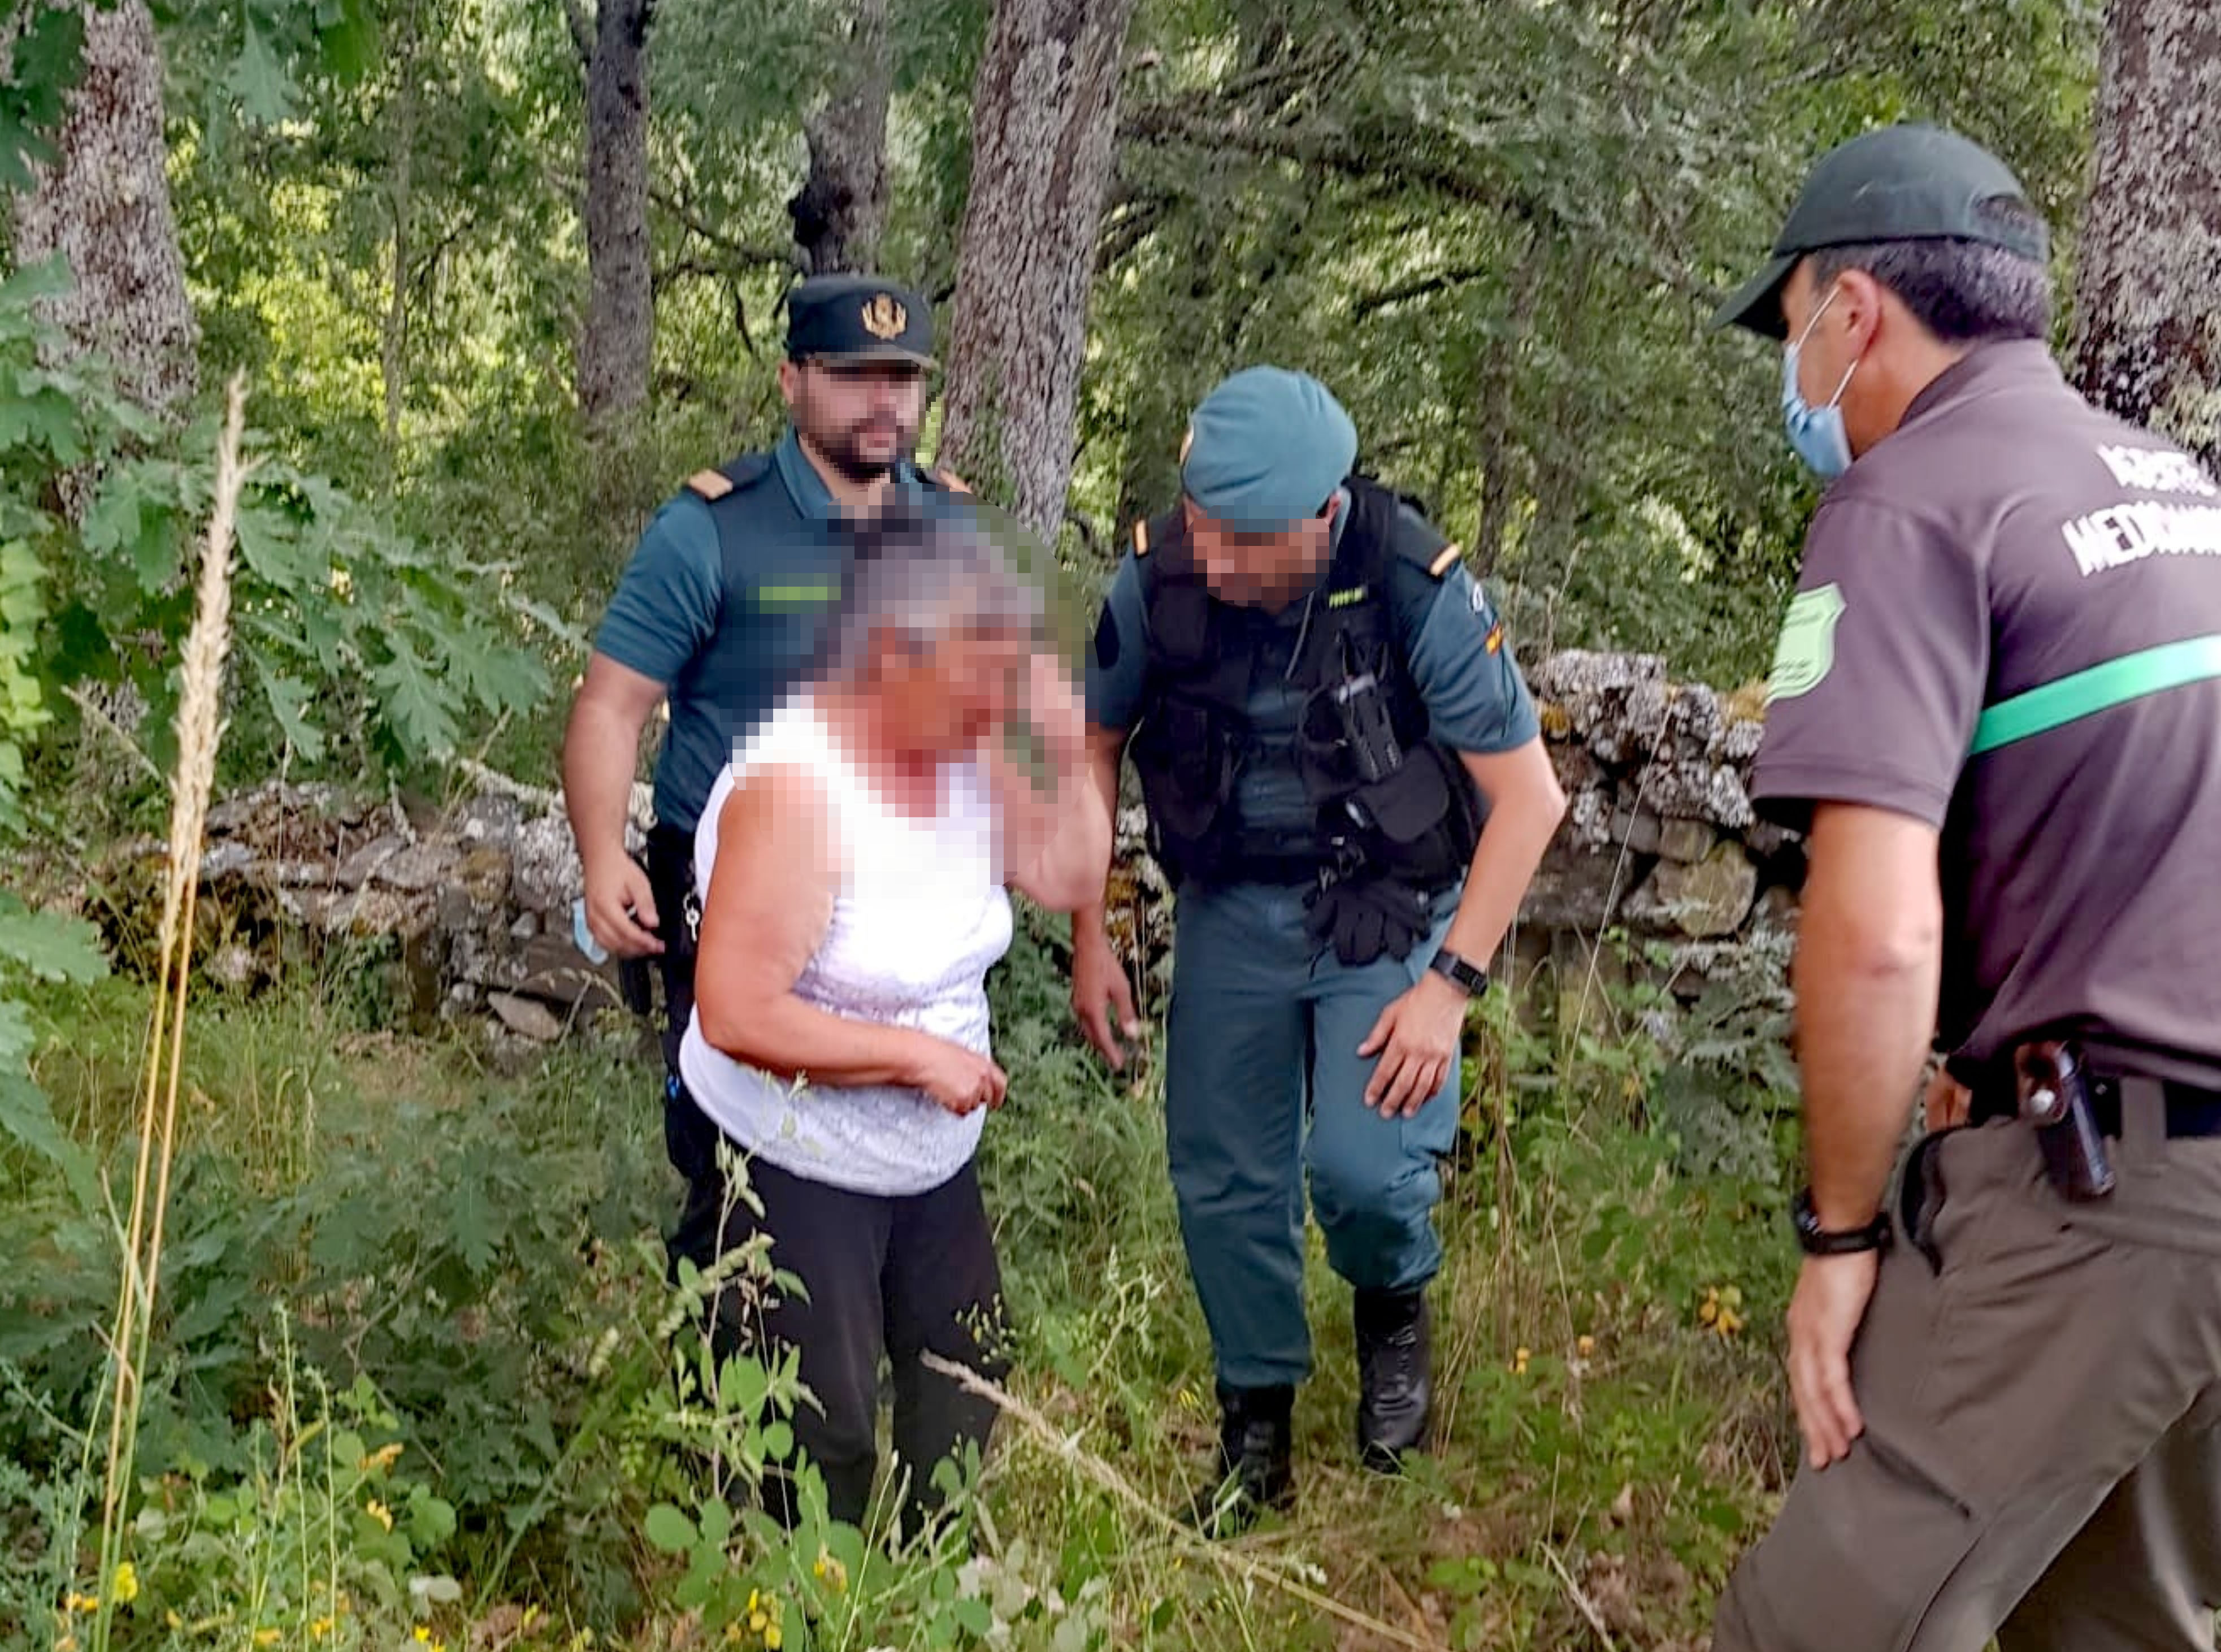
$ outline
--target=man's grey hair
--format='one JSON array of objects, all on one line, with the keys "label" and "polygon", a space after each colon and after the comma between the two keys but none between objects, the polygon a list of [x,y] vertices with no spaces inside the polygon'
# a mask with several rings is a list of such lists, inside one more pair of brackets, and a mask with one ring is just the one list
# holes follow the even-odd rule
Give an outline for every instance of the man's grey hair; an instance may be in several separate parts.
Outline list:
[{"label": "man's grey hair", "polygon": [[[1987,242],[1955,238],[1931,238],[1829,247],[1811,253],[1815,292],[1822,292],[1846,270],[1862,270],[1896,295],[1928,331],[1946,343],[1968,344],[1999,340],[2047,340],[2051,325],[2052,291],[2048,265]],[[2003,227],[2034,227],[2039,221],[2032,207],[2010,197],[1999,197],[1981,203],[1978,210]]]},{"label": "man's grey hair", "polygon": [[842,598],[830,621],[819,674],[829,681],[855,680],[870,666],[876,642],[891,631],[924,648],[962,635],[1039,633],[1044,619],[1043,599],[979,525],[954,516],[904,512],[860,529]]}]

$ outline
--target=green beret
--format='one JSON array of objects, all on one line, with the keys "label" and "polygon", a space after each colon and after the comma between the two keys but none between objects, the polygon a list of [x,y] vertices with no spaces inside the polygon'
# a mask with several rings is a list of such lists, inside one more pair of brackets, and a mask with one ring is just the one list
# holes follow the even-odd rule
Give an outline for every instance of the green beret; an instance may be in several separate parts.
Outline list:
[{"label": "green beret", "polygon": [[1181,461],[1184,491],[1205,514],[1242,532],[1273,532],[1317,514],[1351,471],[1358,447],[1351,417],[1322,383],[1305,374],[1261,365],[1243,370],[1225,379],[1206,397],[1192,415]]}]

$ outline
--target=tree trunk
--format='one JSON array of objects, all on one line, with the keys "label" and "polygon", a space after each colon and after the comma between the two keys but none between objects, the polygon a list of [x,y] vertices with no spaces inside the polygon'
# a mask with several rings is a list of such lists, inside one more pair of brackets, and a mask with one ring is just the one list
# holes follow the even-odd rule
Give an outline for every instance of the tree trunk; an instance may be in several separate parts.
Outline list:
[{"label": "tree trunk", "polygon": [[2210,467],[2221,459],[2221,412],[2214,403],[2221,381],[2221,8],[2206,0],[2110,0],[2097,122],[2095,175],[2086,213],[2075,303],[2074,368],[2079,385],[2093,402],[2124,418],[2162,430],[2192,448]]},{"label": "tree trunk", "polygon": [[941,456],[979,486],[1008,502],[1031,529],[1053,538],[1061,520],[1073,461],[1072,447],[1096,235],[1110,174],[1120,58],[1135,0],[998,0],[975,87],[971,188],[961,232]]},{"label": "tree trunk", "polygon": [[587,122],[585,223],[591,293],[579,354],[579,397],[583,410],[595,422],[635,409],[646,401],[649,385],[653,338],[653,295],[648,228],[648,95],[645,58],[653,0],[601,0],[595,20],[586,85]]},{"label": "tree trunk", "polygon": [[849,71],[826,105],[804,123],[810,164],[809,176],[788,207],[804,271],[817,274],[867,270],[875,258],[887,210],[886,127],[893,68],[886,0],[854,0],[844,57]]},{"label": "tree trunk", "polygon": [[20,266],[59,253],[66,257],[75,281],[72,292],[53,302],[47,314],[73,351],[101,351],[113,364],[121,388],[142,407],[164,414],[191,397],[197,383],[196,335],[166,179],[162,63],[146,0],[121,0],[111,8],[89,0],[84,5],[83,75],[68,99],[52,164],[34,168],[34,185],[16,206],[14,255]]}]

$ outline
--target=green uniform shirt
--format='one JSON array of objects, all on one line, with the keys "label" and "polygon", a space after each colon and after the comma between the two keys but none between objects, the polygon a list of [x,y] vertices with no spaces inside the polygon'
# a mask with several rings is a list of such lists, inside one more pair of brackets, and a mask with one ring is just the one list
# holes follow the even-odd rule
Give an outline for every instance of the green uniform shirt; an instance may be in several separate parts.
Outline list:
[{"label": "green uniform shirt", "polygon": [[[799,680],[816,653],[827,616],[840,594],[845,566],[839,513],[829,491],[791,429],[773,454],[767,473],[738,490],[716,508],[737,516],[744,529],[731,548],[722,543],[714,507],[689,490],[657,512],[629,560],[596,637],[597,652],[666,686],[671,722],[656,769],[654,805],[658,823],[690,831],[735,748]],[[900,479],[915,486],[917,473],[905,465]]]}]

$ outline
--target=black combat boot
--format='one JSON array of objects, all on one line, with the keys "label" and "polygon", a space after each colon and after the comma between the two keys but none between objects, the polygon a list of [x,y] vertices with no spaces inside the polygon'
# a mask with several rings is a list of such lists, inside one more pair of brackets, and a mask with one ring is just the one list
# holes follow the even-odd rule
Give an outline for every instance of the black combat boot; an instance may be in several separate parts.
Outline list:
[{"label": "black combat boot", "polygon": [[1427,1431],[1430,1397],[1430,1356],[1428,1313],[1423,1292],[1357,1291],[1354,1311],[1356,1350],[1361,1376],[1361,1398],[1356,1418],[1359,1452],[1366,1467],[1386,1474],[1398,1473],[1401,1453],[1421,1447]]},{"label": "black combat boot", "polygon": [[1223,1415],[1216,1475],[1194,1495],[1192,1517],[1198,1526],[1214,1536],[1229,1536],[1245,1528],[1265,1509],[1285,1510],[1293,1504],[1292,1461],[1293,1386],[1239,1389],[1221,1382],[1217,1388]]}]

